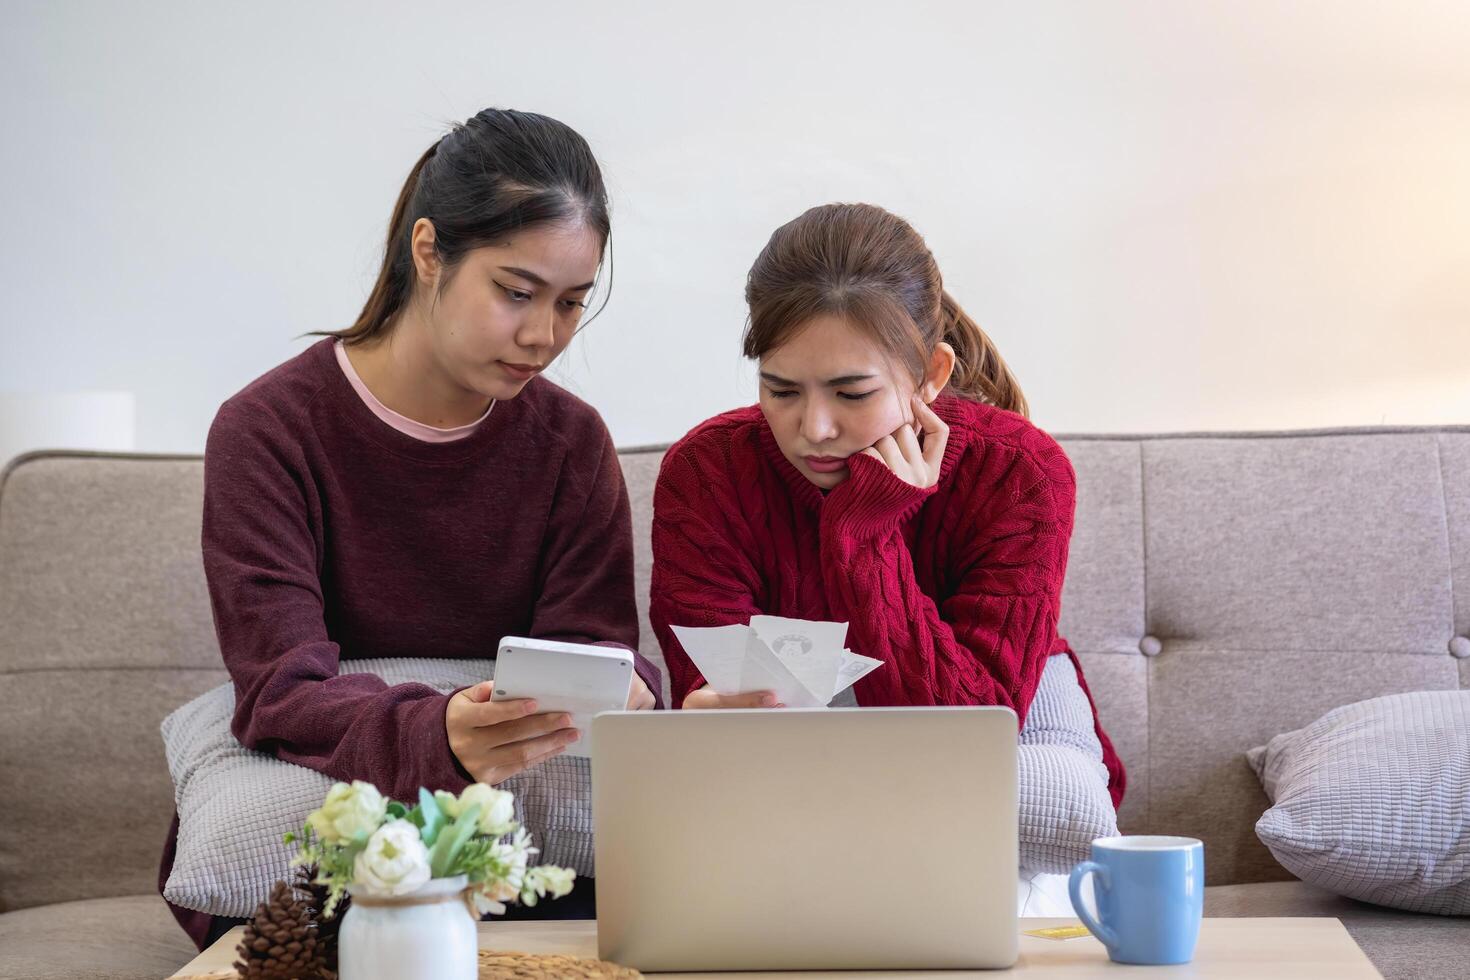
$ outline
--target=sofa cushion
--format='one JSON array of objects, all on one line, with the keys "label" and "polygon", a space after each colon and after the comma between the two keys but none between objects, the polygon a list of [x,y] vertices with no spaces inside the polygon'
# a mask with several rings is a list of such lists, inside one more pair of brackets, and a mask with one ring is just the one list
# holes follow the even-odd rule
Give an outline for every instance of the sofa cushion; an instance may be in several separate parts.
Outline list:
[{"label": "sofa cushion", "polygon": [[1358,902],[1300,880],[1207,887],[1204,912],[1207,917],[1336,917],[1387,980],[1464,977],[1466,963],[1470,963],[1470,930],[1463,919],[1407,912]]},{"label": "sofa cushion", "polygon": [[1079,656],[1104,729],[1127,770],[1127,789],[1116,819],[1125,833],[1145,832],[1149,793],[1147,688],[1149,659],[1141,654],[1140,642],[1147,632],[1145,621],[1141,448],[1136,440],[1111,441],[1084,437],[1060,437],[1060,441],[1077,474],[1076,516],[1060,610],[1059,632]]},{"label": "sofa cushion", "polygon": [[1408,910],[1453,915],[1470,914],[1470,692],[1425,691],[1372,699],[1335,708],[1302,729],[1277,736],[1247,754],[1273,804],[1256,824],[1257,833],[1279,861],[1299,877],[1352,898]]},{"label": "sofa cushion", "polygon": [[652,568],[651,531],[653,514],[652,497],[664,453],[661,448],[651,447],[642,449],[619,450],[619,460],[629,496],[634,547],[635,598],[639,614],[639,652],[659,667],[662,687],[661,700],[666,705],[670,703],[669,675],[658,640],[650,626],[648,616],[650,599],[649,590]]},{"label": "sofa cushion", "polygon": [[[0,911],[7,912],[36,905],[147,892],[156,887],[160,857],[170,824],[172,791],[157,727],[168,711],[222,680],[224,670],[159,669],[38,670],[0,673],[0,786],[5,788],[6,816],[0,831]],[[95,807],[75,805],[81,801],[96,801],[104,816]]]},{"label": "sofa cushion", "polygon": [[[212,627],[199,547],[201,468],[196,460],[75,455],[40,455],[18,459],[0,478],[0,786],[5,789],[6,819],[0,827],[0,912],[57,902],[145,893],[156,887],[158,862],[168,832],[172,792],[156,728],[168,711],[225,679]],[[91,808],[57,804],[82,799],[106,801],[107,819],[99,821]]]},{"label": "sofa cushion", "polygon": [[1458,664],[1448,653],[1446,632],[1453,614],[1440,451],[1435,432],[1372,432],[1143,439],[1142,444],[1147,632],[1162,642],[1148,662],[1148,833],[1192,835],[1205,841],[1207,884],[1223,884],[1290,878],[1250,829],[1268,803],[1243,753],[1340,705],[1393,693],[1460,687]]},{"label": "sofa cushion", "polygon": [[10,980],[154,980],[174,974],[198,953],[157,893],[57,903],[0,914],[0,976]]}]

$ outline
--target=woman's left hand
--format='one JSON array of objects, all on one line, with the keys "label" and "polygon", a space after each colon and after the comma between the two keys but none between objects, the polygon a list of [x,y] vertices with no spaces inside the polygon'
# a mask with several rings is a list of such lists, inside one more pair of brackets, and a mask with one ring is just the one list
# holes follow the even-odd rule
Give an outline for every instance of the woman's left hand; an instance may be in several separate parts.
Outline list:
[{"label": "woman's left hand", "polygon": [[635,673],[627,703],[627,710],[645,710],[652,709],[656,703],[655,698],[642,678]]},{"label": "woman's left hand", "polygon": [[913,423],[906,423],[862,452],[887,466],[897,477],[913,486],[923,489],[937,485],[941,465],[949,434],[949,427],[916,393],[912,399],[916,422],[922,430],[922,438],[915,435]]}]

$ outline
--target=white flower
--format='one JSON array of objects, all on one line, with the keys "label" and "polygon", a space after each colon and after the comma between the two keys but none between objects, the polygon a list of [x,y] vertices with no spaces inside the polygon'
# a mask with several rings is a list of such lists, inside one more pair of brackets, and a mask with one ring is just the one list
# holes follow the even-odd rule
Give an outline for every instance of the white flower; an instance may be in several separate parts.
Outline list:
[{"label": "white flower", "polygon": [[467,787],[457,798],[442,790],[435,792],[435,799],[441,811],[452,819],[456,819],[463,811],[478,803],[481,808],[478,820],[478,833],[494,837],[499,837],[512,832],[517,826],[514,815],[514,793],[499,790],[482,783],[475,783]]},{"label": "white flower", "polygon": [[514,899],[515,895],[504,895],[500,899],[493,896],[502,894],[501,890],[489,885],[471,890],[470,895],[472,903],[478,915],[482,917],[488,914],[503,915],[507,911],[504,901]]},{"label": "white flower", "polygon": [[547,894],[560,899],[572,890],[575,870],[548,865],[528,867],[531,856],[540,851],[530,845],[530,834],[521,827],[510,840],[497,841],[489,850],[491,878],[474,886],[470,896],[480,914],[505,914],[505,902],[518,900],[529,906],[534,906],[539,898]]},{"label": "white flower", "polygon": [[[499,903],[513,901],[519,896],[519,888],[513,886],[507,879],[493,882],[485,882],[480,887],[480,894],[489,901]],[[503,908],[496,914],[503,914]]]},{"label": "white flower", "polygon": [[433,793],[434,798],[441,812],[452,818],[454,814],[458,812],[458,802],[457,797],[453,794],[443,790],[435,790]]},{"label": "white flower", "polygon": [[429,854],[421,839],[419,829],[407,820],[397,819],[382,826],[370,838],[365,849],[357,855],[354,865],[354,883],[365,887],[373,893],[385,895],[401,895],[414,891],[431,878]]},{"label": "white flower", "polygon": [[372,783],[355,781],[350,785],[339,782],[331,787],[321,808],[308,815],[307,824],[324,843],[360,842],[368,838],[382,823],[386,815],[386,801]]},{"label": "white flower", "polygon": [[527,878],[527,866],[531,855],[539,850],[529,846],[530,839],[527,831],[523,828],[517,830],[511,841],[498,841],[491,847],[490,854],[496,877],[481,883],[471,896],[479,913],[504,914],[506,910],[503,903],[522,897]]},{"label": "white flower", "polygon": [[508,898],[512,898],[521,893],[530,856],[540,850],[530,846],[529,833],[523,828],[519,828],[510,841],[498,841],[492,847],[490,853],[497,867],[501,869],[500,880],[496,885],[503,885],[508,892]]},{"label": "white flower", "polygon": [[548,894],[553,898],[562,898],[572,890],[576,874],[573,869],[547,865],[542,865],[528,871],[526,886],[535,895]]}]

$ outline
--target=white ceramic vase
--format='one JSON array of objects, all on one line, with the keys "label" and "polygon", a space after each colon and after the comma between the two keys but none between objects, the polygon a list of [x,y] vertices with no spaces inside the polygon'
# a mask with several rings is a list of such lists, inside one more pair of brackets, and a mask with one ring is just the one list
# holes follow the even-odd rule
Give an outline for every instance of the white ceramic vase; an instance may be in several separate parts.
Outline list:
[{"label": "white ceramic vase", "polygon": [[465,901],[466,877],[460,876],[431,880],[411,894],[390,897],[368,894],[349,888],[353,901],[344,915],[338,940],[339,980],[478,980],[477,920],[470,913]]}]

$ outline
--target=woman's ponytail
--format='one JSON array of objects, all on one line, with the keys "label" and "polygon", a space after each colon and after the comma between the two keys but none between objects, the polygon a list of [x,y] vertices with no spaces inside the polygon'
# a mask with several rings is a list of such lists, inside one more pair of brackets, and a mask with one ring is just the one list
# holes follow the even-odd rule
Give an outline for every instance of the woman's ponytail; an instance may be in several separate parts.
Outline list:
[{"label": "woman's ponytail", "polygon": [[397,199],[389,223],[383,262],[376,281],[362,311],[352,326],[344,330],[330,333],[350,345],[371,341],[384,332],[393,316],[403,307],[411,293],[414,273],[411,251],[411,231],[413,222],[409,218],[425,167],[440,145],[437,141],[421,156],[408,175]]},{"label": "woman's ponytail", "polygon": [[406,178],[391,214],[380,272],[360,314],[350,328],[316,332],[354,345],[384,338],[412,297],[416,275],[412,252],[412,228],[421,217],[434,223],[435,248],[443,273],[441,287],[471,249],[503,243],[510,235],[543,224],[576,224],[594,230],[605,250],[610,231],[607,194],[598,164],[585,140],[564,123],[539,114],[487,108],[453,129],[424,152]]},{"label": "woman's ponytail", "polygon": [[975,321],[969,317],[948,292],[941,290],[940,319],[942,338],[955,350],[956,362],[949,386],[958,393],[1028,417],[1028,405],[1019,385],[993,343]]}]

